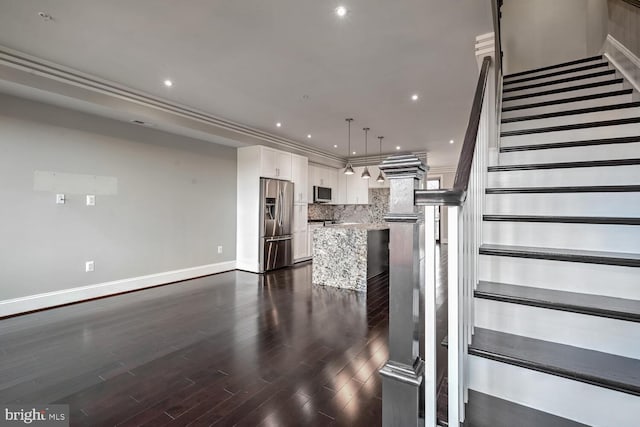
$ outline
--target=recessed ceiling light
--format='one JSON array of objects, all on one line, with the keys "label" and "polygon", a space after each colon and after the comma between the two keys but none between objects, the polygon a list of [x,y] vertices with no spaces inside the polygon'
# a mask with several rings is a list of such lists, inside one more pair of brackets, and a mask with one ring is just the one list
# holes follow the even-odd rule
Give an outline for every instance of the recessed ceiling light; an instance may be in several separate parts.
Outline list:
[{"label": "recessed ceiling light", "polygon": [[396,146],[396,150],[400,150],[402,148],[400,146]]},{"label": "recessed ceiling light", "polygon": [[309,139],[313,136],[310,134],[308,134],[307,137]]},{"label": "recessed ceiling light", "polygon": [[347,13],[347,11],[346,7],[341,5],[341,6],[336,7],[335,12],[338,17],[345,17]]},{"label": "recessed ceiling light", "polygon": [[332,147],[337,148],[338,148],[338,145],[335,145]]},{"label": "recessed ceiling light", "polygon": [[413,101],[417,101],[419,99],[419,95],[417,94],[413,94],[411,98]]},{"label": "recessed ceiling light", "polygon": [[353,151],[352,154],[355,155],[356,153],[356,151]]},{"label": "recessed ceiling light", "polygon": [[454,144],[454,140],[453,139],[449,141],[450,144]]},{"label": "recessed ceiling light", "polygon": [[164,84],[166,87],[170,87],[174,84],[173,83],[171,80],[167,79],[165,81],[164,79]]},{"label": "recessed ceiling light", "polygon": [[282,123],[281,122],[277,122],[276,125],[278,128],[282,126]]}]

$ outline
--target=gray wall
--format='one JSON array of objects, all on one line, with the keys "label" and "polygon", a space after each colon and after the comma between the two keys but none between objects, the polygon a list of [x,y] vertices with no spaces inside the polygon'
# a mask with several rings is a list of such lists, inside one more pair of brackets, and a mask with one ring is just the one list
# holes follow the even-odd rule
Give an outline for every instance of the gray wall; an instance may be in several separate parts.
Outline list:
[{"label": "gray wall", "polygon": [[502,40],[504,55],[503,65],[505,74],[551,65],[597,54],[603,45],[607,30],[607,0],[505,0],[502,12]]},{"label": "gray wall", "polygon": [[611,35],[637,56],[640,57],[640,9],[620,0],[608,0],[608,30]]},{"label": "gray wall", "polygon": [[[4,95],[0,95],[0,271],[0,300],[215,263],[235,260],[236,198],[236,149],[230,148]],[[67,204],[55,205],[55,191],[34,191],[34,171],[44,171],[113,177],[117,179],[117,195],[98,195],[96,207],[86,207],[84,190],[72,189],[78,182],[67,183]],[[95,261],[95,273],[84,273],[85,263],[88,259]],[[223,245],[223,254],[217,254],[217,245]]]}]

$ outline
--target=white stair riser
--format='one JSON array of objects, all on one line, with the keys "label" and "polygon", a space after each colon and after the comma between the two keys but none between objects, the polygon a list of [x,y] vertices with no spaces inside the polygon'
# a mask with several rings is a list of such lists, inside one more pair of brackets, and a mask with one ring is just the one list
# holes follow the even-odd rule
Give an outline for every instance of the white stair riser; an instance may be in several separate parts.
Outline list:
[{"label": "white stair riser", "polygon": [[[538,71],[521,75],[515,76],[504,76],[504,82],[506,83],[512,81],[554,73],[562,71],[574,69],[592,65],[600,63],[606,62],[606,60],[602,58],[598,58],[587,62],[563,66],[550,69],[546,70]],[[598,67],[584,71],[580,71],[575,74],[588,74],[588,73],[606,69],[608,67]],[[568,73],[566,74],[562,74],[562,76],[568,75],[573,75]]]},{"label": "white stair riser", "polygon": [[500,165],[511,165],[541,163],[548,163],[578,161],[603,160],[634,158],[640,158],[640,142],[632,142],[634,143],[609,144],[548,149],[534,150],[529,150],[499,153],[498,161]]},{"label": "white stair riser", "polygon": [[637,409],[640,404],[640,397],[592,385],[476,356],[469,355],[469,388],[473,390],[526,406],[595,427],[632,426],[637,425]]},{"label": "white stair riser", "polygon": [[557,112],[585,108],[597,107],[597,106],[618,104],[628,102],[632,102],[632,94],[628,94],[624,95],[609,96],[601,98],[574,102],[563,103],[555,105],[520,109],[511,111],[503,111],[501,115],[504,118],[520,117],[524,116]]},{"label": "white stair riser", "polygon": [[[513,222],[483,221],[483,242],[489,244],[558,248],[630,253],[640,253],[640,226],[626,225],[580,224],[553,223]],[[640,270],[638,273],[640,283]]]},{"label": "white stair riser", "polygon": [[640,123],[610,126],[604,126],[588,128],[530,134],[501,137],[501,146],[505,147],[525,145],[588,140],[591,139],[599,139],[621,137],[636,136],[640,136]]},{"label": "white stair riser", "polygon": [[551,169],[523,170],[495,172],[488,172],[488,187],[532,187],[565,186],[604,185],[640,185],[640,165],[633,165],[629,166],[592,167]]},{"label": "white stair riser", "polygon": [[522,215],[593,216],[605,216],[640,217],[640,193],[636,192],[621,193],[537,193],[486,194],[485,201],[485,214]]},{"label": "white stair riser", "polygon": [[[543,91],[552,90],[580,85],[606,81],[620,77],[613,73],[600,76],[587,78],[554,84],[547,84],[543,86],[540,86],[527,89],[513,90],[514,91],[503,92],[503,97],[536,93]],[[512,86],[508,85],[503,89],[514,89],[540,83],[563,79],[566,78],[563,76],[557,76],[552,78],[522,83]]]},{"label": "white stair riser", "polygon": [[637,344],[640,340],[640,324],[633,322],[576,313],[483,299],[475,297],[474,306],[475,326],[481,328],[543,340],[632,358],[640,358],[640,348]]},{"label": "white stair riser", "polygon": [[601,121],[640,117],[640,106],[633,108],[627,108],[614,110],[589,113],[585,113],[542,119],[529,120],[516,122],[504,123],[501,124],[501,131],[503,132],[519,130],[534,129],[566,125],[587,123]]},{"label": "white stair riser", "polygon": [[480,255],[480,280],[558,290],[591,294],[629,299],[640,300],[640,286],[638,286],[638,278],[640,274],[640,268],[556,261],[522,258],[505,257],[488,255]]},{"label": "white stair riser", "polygon": [[503,96],[503,108],[512,107],[518,105],[525,105],[571,98],[599,94],[614,91],[618,91],[623,89],[623,83],[616,83],[590,88],[573,90],[565,92],[537,96],[511,100],[507,100],[508,96]]}]

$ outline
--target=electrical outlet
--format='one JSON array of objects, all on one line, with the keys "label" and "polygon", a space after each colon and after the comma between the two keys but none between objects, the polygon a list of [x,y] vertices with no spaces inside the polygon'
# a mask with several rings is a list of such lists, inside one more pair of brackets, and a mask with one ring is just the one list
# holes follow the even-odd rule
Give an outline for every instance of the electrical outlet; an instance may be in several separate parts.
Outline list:
[{"label": "electrical outlet", "polygon": [[218,254],[222,254],[223,252],[223,246],[218,246],[217,248],[217,252]]},{"label": "electrical outlet", "polygon": [[93,272],[95,269],[94,261],[87,261],[85,264],[85,271],[88,272]]},{"label": "electrical outlet", "polygon": [[66,199],[64,194],[56,194],[56,204],[65,204]]},{"label": "electrical outlet", "polygon": [[95,206],[96,202],[96,198],[95,195],[87,195],[86,198],[86,205],[89,206]]}]

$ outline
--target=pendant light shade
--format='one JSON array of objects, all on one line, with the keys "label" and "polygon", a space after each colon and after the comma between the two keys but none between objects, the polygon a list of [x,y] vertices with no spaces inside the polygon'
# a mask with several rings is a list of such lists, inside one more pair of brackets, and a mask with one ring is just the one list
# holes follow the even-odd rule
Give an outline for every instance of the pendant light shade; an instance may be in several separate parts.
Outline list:
[{"label": "pendant light shade", "polygon": [[[380,136],[378,137],[379,141],[379,151],[380,163],[382,163],[381,147],[383,136]],[[376,180],[377,182],[381,183],[385,181],[384,175],[383,174],[381,170]]]},{"label": "pendant light shade", "polygon": [[[365,159],[368,155],[368,131],[371,129],[367,127],[363,128],[363,129],[365,133]],[[368,170],[367,166],[366,165],[361,176],[362,179],[370,179],[371,176]]]},{"label": "pendant light shade", "polygon": [[[344,120],[346,120],[348,124],[348,156],[349,156],[351,152],[350,143],[350,130],[351,122],[355,119],[351,118],[348,118]],[[352,175],[355,173],[352,166],[351,162],[347,159],[347,164],[345,169],[344,172],[345,175]]]}]

